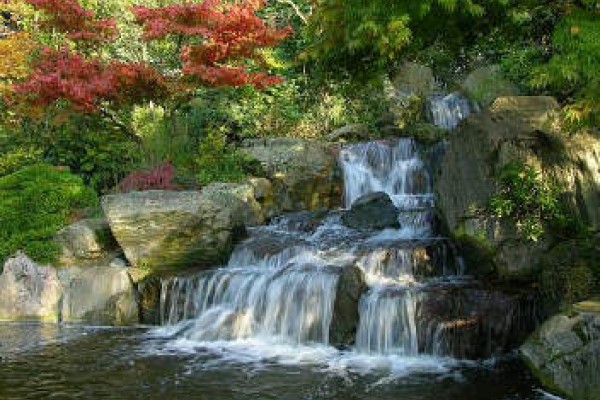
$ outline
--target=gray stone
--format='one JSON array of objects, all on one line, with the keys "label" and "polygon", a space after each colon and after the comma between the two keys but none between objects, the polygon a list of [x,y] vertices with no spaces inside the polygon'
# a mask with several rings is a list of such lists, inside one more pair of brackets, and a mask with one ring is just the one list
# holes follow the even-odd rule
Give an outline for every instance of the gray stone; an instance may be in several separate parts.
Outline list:
[{"label": "gray stone", "polygon": [[59,275],[63,288],[63,295],[60,310],[60,320],[72,322],[80,321],[112,325],[128,325],[139,322],[136,292],[130,277],[125,269],[109,267],[81,268],[73,267],[60,270]]},{"label": "gray stone", "polygon": [[40,320],[56,321],[58,317],[58,308],[62,294],[62,288],[56,269],[50,266],[39,266],[21,252],[14,257],[8,259],[4,265],[3,272],[0,276],[0,320],[27,320],[31,319]]},{"label": "gray stone", "polygon": [[409,62],[405,62],[400,67],[393,78],[393,83],[394,87],[399,94],[406,97],[415,96],[425,98],[434,92],[437,86],[432,69],[426,66],[417,63]]},{"label": "gray stone", "polygon": [[346,226],[356,229],[374,229],[399,228],[399,211],[395,206],[389,196],[383,192],[373,192],[360,197],[353,203],[350,210],[345,211],[342,215],[342,221]]},{"label": "gray stone", "polygon": [[338,346],[347,346],[354,343],[359,321],[359,301],[361,296],[367,289],[363,273],[358,267],[354,266],[342,267],[338,280],[336,296],[330,330],[329,340],[331,345]]},{"label": "gray stone", "polygon": [[133,266],[154,271],[162,271],[199,266],[213,266],[225,262],[231,251],[234,241],[242,233],[245,226],[262,223],[265,217],[260,205],[254,197],[254,188],[248,184],[216,184],[207,185],[202,191],[175,192],[171,191],[157,191],[135,192],[106,196],[102,200],[102,206],[113,233],[124,252],[127,259]]},{"label": "gray stone", "polygon": [[561,133],[555,118],[559,108],[558,103],[551,97],[500,97],[487,109],[466,119],[450,138],[435,184],[438,212],[442,223],[450,233],[471,237],[494,251],[490,265],[499,276],[506,278],[517,278],[530,276],[534,272],[541,257],[549,248],[552,238],[544,237],[537,242],[526,241],[519,236],[514,222],[507,219],[499,221],[484,214],[490,198],[496,191],[496,177],[501,168],[511,162],[523,162],[536,168],[543,176],[554,180],[564,191],[563,196],[571,205],[573,213],[596,229],[600,226],[600,141],[589,134],[578,134],[567,139]]},{"label": "gray stone", "polygon": [[591,313],[582,313],[574,316],[557,315],[545,322],[526,342],[520,349],[520,353],[537,378],[550,390],[575,400],[596,400],[600,398],[600,315]]},{"label": "gray stone", "polygon": [[480,105],[485,107],[491,104],[497,98],[503,96],[515,96],[520,94],[519,88],[514,84],[506,79],[498,65],[491,65],[476,69],[468,75],[461,85],[462,90],[473,100],[477,101]]},{"label": "gray stone", "polygon": [[107,221],[103,219],[84,219],[62,229],[56,234],[54,239],[61,247],[61,253],[59,263],[63,266],[105,264],[114,254],[118,246],[112,235]]},{"label": "gray stone", "polygon": [[287,138],[277,138],[275,139],[255,139],[244,142],[243,151],[260,161],[272,183],[274,212],[313,210],[324,208],[332,208],[341,204],[341,177],[337,166],[336,147],[330,144],[316,141]]},{"label": "gray stone", "polygon": [[364,141],[368,140],[372,138],[372,134],[368,126],[364,124],[349,124],[335,130],[326,135],[326,139],[331,142],[349,142]]}]

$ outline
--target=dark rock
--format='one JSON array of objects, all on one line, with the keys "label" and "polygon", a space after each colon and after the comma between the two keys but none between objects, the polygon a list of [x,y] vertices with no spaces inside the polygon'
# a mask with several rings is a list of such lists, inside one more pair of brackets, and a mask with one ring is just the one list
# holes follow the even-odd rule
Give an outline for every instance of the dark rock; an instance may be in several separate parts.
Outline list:
[{"label": "dark rock", "polygon": [[338,346],[346,346],[354,343],[359,321],[359,309],[358,304],[361,296],[367,289],[363,273],[357,266],[349,266],[342,269],[338,279],[336,298],[334,305],[333,315],[330,327],[329,341],[331,345]]},{"label": "dark rock", "polygon": [[389,196],[383,192],[370,193],[359,198],[352,204],[351,209],[342,214],[342,220],[345,225],[351,228],[358,229],[375,229],[396,228],[400,228],[398,217],[399,211],[395,206]]}]

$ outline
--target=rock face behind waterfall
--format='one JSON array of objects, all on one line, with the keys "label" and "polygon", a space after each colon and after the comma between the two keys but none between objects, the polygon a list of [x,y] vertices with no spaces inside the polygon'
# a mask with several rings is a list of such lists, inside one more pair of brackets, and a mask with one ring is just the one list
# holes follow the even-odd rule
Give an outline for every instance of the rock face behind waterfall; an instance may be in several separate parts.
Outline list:
[{"label": "rock face behind waterfall", "polygon": [[542,172],[543,176],[553,178],[558,186],[565,189],[563,197],[570,202],[572,210],[582,220],[596,228],[600,227],[600,141],[589,135],[581,134],[565,140],[561,138],[553,124],[553,117],[558,109],[558,103],[551,97],[500,97],[487,109],[466,119],[451,137],[435,185],[437,197],[437,207],[442,221],[451,233],[459,233],[475,239],[484,237],[493,253],[491,263],[486,273],[492,269],[503,278],[524,277],[532,273],[541,256],[548,249],[549,241],[543,240],[533,244],[520,239],[510,224],[487,217],[482,213],[496,189],[496,177],[503,166],[514,161],[526,162]]},{"label": "rock face behind waterfall", "polygon": [[245,146],[242,150],[260,161],[273,185],[276,212],[289,211],[315,210],[323,208],[333,208],[341,204],[341,177],[338,171],[335,149],[331,144],[314,141],[298,139],[277,138],[275,139],[255,139],[244,142]]},{"label": "rock face behind waterfall", "polygon": [[342,270],[338,279],[337,289],[329,335],[329,342],[334,345],[345,346],[353,344],[358,326],[359,318],[359,301],[361,297],[367,289],[363,273],[359,268],[353,267],[347,267]]},{"label": "rock face behind waterfall", "polygon": [[105,196],[102,201],[102,206],[113,233],[131,264],[138,267],[155,271],[161,271],[198,266],[210,266],[224,263],[227,259],[237,235],[245,226],[264,222],[261,206],[255,198],[254,188],[249,185],[225,184],[214,184],[206,187],[200,192],[147,191]]},{"label": "rock face behind waterfall", "polygon": [[595,400],[600,398],[600,315],[591,313],[584,313],[574,316],[558,315],[545,322],[539,329],[520,349],[521,354],[534,373],[545,386],[569,397],[575,400]]},{"label": "rock face behind waterfall", "polygon": [[400,227],[398,216],[399,210],[395,206],[389,196],[383,192],[373,192],[365,195],[359,198],[352,204],[351,209],[345,212],[342,216],[342,220],[345,225],[351,228],[358,229],[373,229],[396,228]]}]

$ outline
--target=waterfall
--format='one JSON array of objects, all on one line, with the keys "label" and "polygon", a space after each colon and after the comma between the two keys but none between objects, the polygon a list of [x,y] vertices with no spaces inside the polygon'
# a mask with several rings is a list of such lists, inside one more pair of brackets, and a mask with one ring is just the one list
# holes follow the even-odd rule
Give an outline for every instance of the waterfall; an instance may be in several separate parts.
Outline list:
[{"label": "waterfall", "polygon": [[[389,229],[378,232],[347,228],[341,222],[340,211],[312,214],[307,212],[278,216],[267,225],[249,229],[249,238],[237,245],[227,265],[190,276],[162,280],[160,311],[162,322],[173,337],[204,343],[237,343],[241,346],[259,346],[268,353],[274,346],[303,346],[312,350],[324,346],[346,346],[354,341],[351,353],[361,357],[414,357],[422,354],[465,357],[478,356],[482,345],[489,354],[506,343],[510,327],[511,299],[487,294],[466,278],[461,278],[462,268],[452,255],[452,248],[445,239],[434,236],[432,220],[434,200],[430,175],[419,154],[419,147],[412,138],[345,145],[338,155],[345,182],[344,204],[348,209],[356,199],[366,194],[378,191],[386,192],[399,210],[400,229]],[[475,335],[487,334],[484,340]],[[470,345],[479,340],[480,347]]]},{"label": "waterfall", "polygon": [[446,95],[436,95],[429,97],[428,106],[431,118],[434,125],[444,129],[451,130],[455,128],[461,120],[470,115],[472,111],[470,103],[468,99],[457,93],[453,93]]}]

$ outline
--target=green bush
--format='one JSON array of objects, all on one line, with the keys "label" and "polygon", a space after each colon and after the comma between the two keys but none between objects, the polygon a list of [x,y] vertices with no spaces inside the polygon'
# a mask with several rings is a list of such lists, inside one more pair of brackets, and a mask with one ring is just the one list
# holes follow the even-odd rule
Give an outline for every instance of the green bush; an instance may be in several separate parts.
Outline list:
[{"label": "green bush", "polygon": [[499,218],[507,217],[514,220],[518,232],[526,239],[536,241],[544,234],[545,224],[557,227],[563,227],[567,225],[567,218],[559,199],[559,189],[542,178],[540,174],[532,167],[519,162],[511,162],[503,167],[498,176],[499,186],[497,192],[490,200],[490,209],[493,215]]},{"label": "green bush", "polygon": [[3,153],[2,157],[0,159],[0,176],[4,176],[12,173],[26,166],[41,162],[43,157],[43,152],[39,147],[28,145],[18,146]]},{"label": "green bush", "polygon": [[223,133],[216,130],[207,135],[201,142],[199,148],[199,154],[196,160],[197,180],[199,184],[203,185],[213,182],[238,182],[250,175],[258,176],[262,175],[261,167],[259,162],[250,156],[231,145],[227,144]]},{"label": "green bush", "polygon": [[0,263],[17,251],[22,250],[35,260],[41,262],[53,262],[58,254],[58,249],[52,238],[58,230],[70,223],[77,211],[84,208],[97,206],[98,202],[97,196],[93,190],[85,186],[81,178],[66,171],[44,164],[39,164],[32,166],[26,167],[12,174],[0,178]]}]

